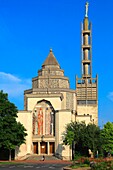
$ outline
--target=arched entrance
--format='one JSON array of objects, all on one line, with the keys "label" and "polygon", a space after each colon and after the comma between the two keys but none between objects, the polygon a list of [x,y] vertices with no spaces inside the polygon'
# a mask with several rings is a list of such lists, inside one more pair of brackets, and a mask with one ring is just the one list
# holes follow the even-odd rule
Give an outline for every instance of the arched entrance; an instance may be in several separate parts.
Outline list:
[{"label": "arched entrance", "polygon": [[32,123],[33,127],[32,131],[33,137],[33,153],[40,154],[38,155],[46,154],[50,155],[54,154],[55,150],[55,111],[53,107],[50,102],[45,100],[38,101],[34,108],[32,114]]}]

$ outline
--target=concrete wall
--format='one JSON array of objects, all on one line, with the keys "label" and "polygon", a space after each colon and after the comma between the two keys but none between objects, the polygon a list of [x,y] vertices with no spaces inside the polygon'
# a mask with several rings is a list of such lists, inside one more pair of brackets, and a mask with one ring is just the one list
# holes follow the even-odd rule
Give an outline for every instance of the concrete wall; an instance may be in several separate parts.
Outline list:
[{"label": "concrete wall", "polygon": [[44,99],[48,101],[50,101],[50,102],[52,105],[56,110],[60,110],[61,108],[61,101],[60,97],[55,98],[54,96],[54,98],[52,97],[47,98],[43,97],[41,98],[28,98],[27,101],[28,108],[26,109],[31,110],[33,110],[34,106],[36,105],[38,101],[40,101]]},{"label": "concrete wall", "polygon": [[18,111],[18,116],[17,121],[22,123],[26,129],[27,131],[25,132],[29,135],[26,136],[26,143],[21,145],[19,149],[17,147],[16,154],[16,158],[19,157],[21,157],[25,155],[30,153],[31,155],[32,153],[32,113],[30,112],[20,111],[19,113]]},{"label": "concrete wall", "polygon": [[72,157],[72,152],[69,146],[63,145],[63,141],[64,137],[63,139],[63,134],[65,131],[66,125],[71,122],[72,117],[71,114],[73,114],[69,111],[60,111],[56,113],[56,122],[55,122],[56,124],[55,133],[56,131],[55,136],[56,146],[55,144],[56,155],[57,155],[63,159],[66,160],[70,160]]},{"label": "concrete wall", "polygon": [[87,116],[76,116],[76,120],[77,122],[81,122],[84,121],[87,126],[91,121],[91,117],[86,115]]},{"label": "concrete wall", "polygon": [[98,106],[96,105],[78,105],[77,108],[77,114],[80,115],[84,115],[84,117],[86,120],[85,116],[87,115],[91,115],[92,119],[91,117],[92,121],[93,121],[94,118],[94,122],[92,123],[98,124]]}]

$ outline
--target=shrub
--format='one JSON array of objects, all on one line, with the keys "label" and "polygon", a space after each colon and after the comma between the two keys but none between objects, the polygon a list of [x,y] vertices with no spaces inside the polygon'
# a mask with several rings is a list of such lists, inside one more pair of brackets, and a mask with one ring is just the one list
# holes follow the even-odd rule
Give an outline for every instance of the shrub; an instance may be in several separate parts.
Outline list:
[{"label": "shrub", "polygon": [[79,152],[75,152],[74,159],[75,160],[77,160],[81,158],[82,156]]},{"label": "shrub", "polygon": [[83,164],[85,164],[90,165],[90,161],[87,159],[86,158],[83,162]]},{"label": "shrub", "polygon": [[91,166],[91,170],[113,170],[113,162],[109,162],[111,161],[107,162],[105,162],[95,163],[94,165],[92,164],[94,166]]}]

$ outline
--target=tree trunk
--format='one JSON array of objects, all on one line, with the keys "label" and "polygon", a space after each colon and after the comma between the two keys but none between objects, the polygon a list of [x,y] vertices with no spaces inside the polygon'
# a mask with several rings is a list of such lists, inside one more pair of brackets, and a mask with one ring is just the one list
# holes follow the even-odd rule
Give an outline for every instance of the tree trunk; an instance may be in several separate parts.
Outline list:
[{"label": "tree trunk", "polygon": [[75,154],[75,141],[72,141],[72,160],[74,160]]},{"label": "tree trunk", "polygon": [[11,148],[9,151],[9,161],[11,161]]}]

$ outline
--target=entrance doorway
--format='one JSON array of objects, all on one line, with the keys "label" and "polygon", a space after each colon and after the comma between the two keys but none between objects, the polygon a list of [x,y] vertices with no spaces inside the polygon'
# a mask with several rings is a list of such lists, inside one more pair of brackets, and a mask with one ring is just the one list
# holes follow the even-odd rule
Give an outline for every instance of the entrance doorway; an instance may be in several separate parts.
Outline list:
[{"label": "entrance doorway", "polygon": [[38,154],[38,142],[33,142],[33,150],[34,154]]},{"label": "entrance doorway", "polygon": [[54,154],[54,142],[50,142],[49,145],[50,150],[50,154]]},{"label": "entrance doorway", "polygon": [[47,154],[47,142],[41,142],[40,145],[40,153],[43,154]]}]

